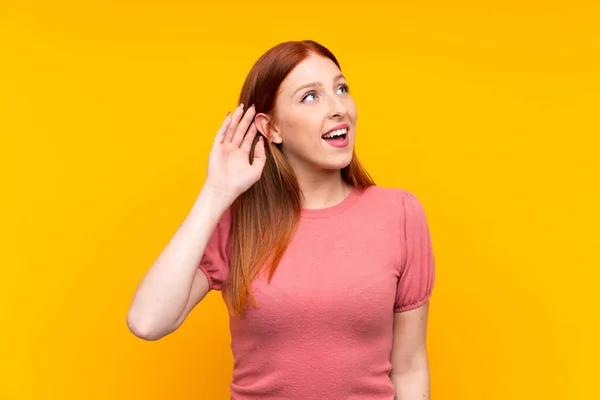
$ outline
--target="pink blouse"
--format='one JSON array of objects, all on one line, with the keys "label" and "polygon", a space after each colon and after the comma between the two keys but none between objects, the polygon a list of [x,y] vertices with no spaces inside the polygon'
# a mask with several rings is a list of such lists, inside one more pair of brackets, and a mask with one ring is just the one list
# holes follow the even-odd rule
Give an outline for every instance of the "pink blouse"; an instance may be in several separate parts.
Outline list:
[{"label": "pink blouse", "polygon": [[[390,378],[394,312],[401,312],[419,307],[430,299],[435,279],[435,262],[429,228],[423,207],[416,197],[407,190],[373,186],[361,192],[355,189],[340,203],[324,209],[303,209],[299,227],[269,285],[266,276],[253,281],[252,289],[259,306],[256,310],[249,301],[245,317],[230,317],[231,346],[234,362],[232,379],[229,385],[232,397],[237,400],[325,399],[364,400],[393,400],[395,390]],[[228,234],[231,215],[228,209],[221,219],[208,245],[199,267],[206,274],[212,290],[221,290],[228,273]]]}]

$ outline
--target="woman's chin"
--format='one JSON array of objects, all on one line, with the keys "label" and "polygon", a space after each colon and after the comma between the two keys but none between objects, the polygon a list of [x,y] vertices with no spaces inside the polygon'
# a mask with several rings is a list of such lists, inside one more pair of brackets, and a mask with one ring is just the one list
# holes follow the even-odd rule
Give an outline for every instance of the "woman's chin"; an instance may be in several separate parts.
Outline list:
[{"label": "woman's chin", "polygon": [[352,152],[350,152],[347,154],[329,157],[323,161],[322,165],[324,169],[333,170],[340,170],[347,167],[351,163],[352,159]]}]

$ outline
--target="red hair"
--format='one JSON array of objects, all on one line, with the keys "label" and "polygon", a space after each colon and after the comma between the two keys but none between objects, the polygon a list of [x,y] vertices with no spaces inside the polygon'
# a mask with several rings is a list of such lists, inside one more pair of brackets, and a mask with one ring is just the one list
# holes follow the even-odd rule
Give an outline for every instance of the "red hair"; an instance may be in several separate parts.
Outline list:
[{"label": "red hair", "polygon": [[[229,276],[225,284],[224,292],[228,307],[233,314],[242,316],[248,294],[253,304],[257,305],[250,289],[252,280],[261,272],[270,266],[268,280],[270,281],[299,223],[301,211],[301,192],[296,176],[286,160],[278,145],[265,140],[266,161],[261,178],[251,187],[234,201],[231,208],[231,217],[230,241],[232,248]],[[242,103],[248,106],[255,104],[256,112],[268,114],[275,118],[274,106],[280,84],[295,67],[312,53],[328,58],[341,68],[337,59],[327,48],[311,40],[283,42],[270,49],[257,60],[248,74],[242,88],[238,104]],[[374,184],[373,180],[362,166],[354,152],[349,165],[341,170],[342,179],[361,191]],[[259,132],[254,141],[252,150],[259,138]],[[254,159],[251,151],[250,160]]]}]

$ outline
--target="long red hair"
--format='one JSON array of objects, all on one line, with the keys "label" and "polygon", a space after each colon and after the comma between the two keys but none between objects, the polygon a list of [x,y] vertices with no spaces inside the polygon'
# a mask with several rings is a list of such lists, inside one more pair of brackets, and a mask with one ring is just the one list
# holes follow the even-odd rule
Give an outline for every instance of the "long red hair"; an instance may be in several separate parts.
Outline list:
[{"label": "long red hair", "polygon": [[[251,187],[237,198],[231,206],[231,227],[230,232],[231,254],[229,275],[223,291],[230,312],[235,315],[243,315],[248,294],[254,306],[258,304],[251,291],[251,282],[260,273],[270,266],[268,279],[269,283],[281,259],[298,226],[301,212],[301,191],[296,177],[278,145],[265,140],[266,161],[261,178]],[[255,104],[256,112],[268,114],[275,118],[274,108],[277,92],[281,83],[292,70],[312,53],[329,58],[341,69],[338,60],[327,48],[312,40],[283,42],[270,49],[258,59],[251,69],[244,82],[238,102],[248,106]],[[354,151],[349,165],[340,171],[343,179],[357,189],[363,190],[375,183],[360,163]],[[255,137],[252,150],[258,140],[260,134]],[[254,159],[251,151],[250,160]]]}]

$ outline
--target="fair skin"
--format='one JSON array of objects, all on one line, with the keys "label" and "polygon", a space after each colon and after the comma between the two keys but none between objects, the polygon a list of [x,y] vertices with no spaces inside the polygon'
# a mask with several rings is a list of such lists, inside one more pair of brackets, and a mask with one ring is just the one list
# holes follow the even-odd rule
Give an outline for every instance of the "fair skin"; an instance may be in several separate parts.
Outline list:
[{"label": "fair skin", "polygon": [[[304,197],[303,208],[322,208],[338,203],[349,194],[351,187],[343,181],[339,171],[351,162],[356,132],[357,108],[345,85],[347,84],[339,68],[328,58],[312,55],[296,66],[281,84],[275,103],[276,124],[272,116],[262,113],[256,114],[255,121],[258,130],[267,136],[270,141],[281,146],[282,151],[297,177]],[[345,148],[337,148],[329,145],[321,136],[331,128],[339,124],[347,124],[349,141]],[[308,87],[303,87],[311,83],[316,83]]]},{"label": "fair skin", "polygon": [[426,340],[429,306],[428,302],[412,310],[395,313],[394,317],[393,340],[391,357],[392,369],[390,376],[396,390],[394,400],[430,400],[430,375],[428,358],[426,346]]},{"label": "fair skin", "polygon": [[252,164],[247,163],[252,141],[257,132],[255,125],[250,123],[255,113],[251,110],[244,114],[242,107],[238,107],[232,114],[227,116],[217,133],[209,156],[206,180],[189,214],[141,280],[136,289],[125,320],[129,329],[136,336],[145,340],[154,341],[172,333],[179,328],[194,307],[206,296],[209,290],[209,284],[205,275],[199,270],[198,265],[221,216],[237,197],[251,186],[260,178],[266,159],[262,138],[257,145]]},{"label": "fair skin", "polygon": [[[209,286],[206,276],[196,268],[220,217],[236,198],[260,178],[265,161],[265,155],[262,140],[257,144],[253,165],[247,163],[252,141],[258,129],[281,148],[297,176],[303,195],[303,208],[322,208],[338,203],[348,195],[351,188],[342,181],[339,170],[350,163],[355,140],[357,115],[356,106],[344,85],[346,82],[333,62],[323,57],[311,56],[296,67],[283,82],[276,100],[277,124],[268,114],[255,114],[253,106],[245,110],[239,107],[225,119],[216,135],[209,158],[207,179],[190,213],[138,285],[127,316],[127,324],[132,333],[145,340],[158,340],[179,328],[191,311],[208,294]],[[416,309],[395,314],[391,357],[392,369],[390,377],[396,389],[395,400],[429,400],[429,367],[425,345],[429,305],[425,304]],[[349,144],[343,148],[333,148],[320,137],[332,127],[342,123],[348,124]],[[298,89],[310,82],[319,82],[308,88]]]},{"label": "fair skin", "polygon": [[[347,84],[338,67],[330,59],[312,55],[297,66],[286,78],[282,84],[275,104],[277,123],[271,123],[273,118],[263,113],[256,115],[255,122],[259,131],[265,133],[272,142],[280,145],[283,152],[298,178],[300,187],[305,196],[303,206],[307,208],[327,207],[340,201],[348,194],[349,188],[342,180],[339,170],[350,163],[356,135],[357,107],[347,89]],[[390,377],[396,389],[395,400],[430,400],[429,366],[426,348],[426,338],[429,304],[404,312],[395,313],[394,318],[392,353],[391,357],[392,369]],[[349,144],[343,148],[335,148],[326,143],[320,136],[332,127],[342,123],[348,124]],[[313,82],[318,83],[307,88],[303,86]]]}]

